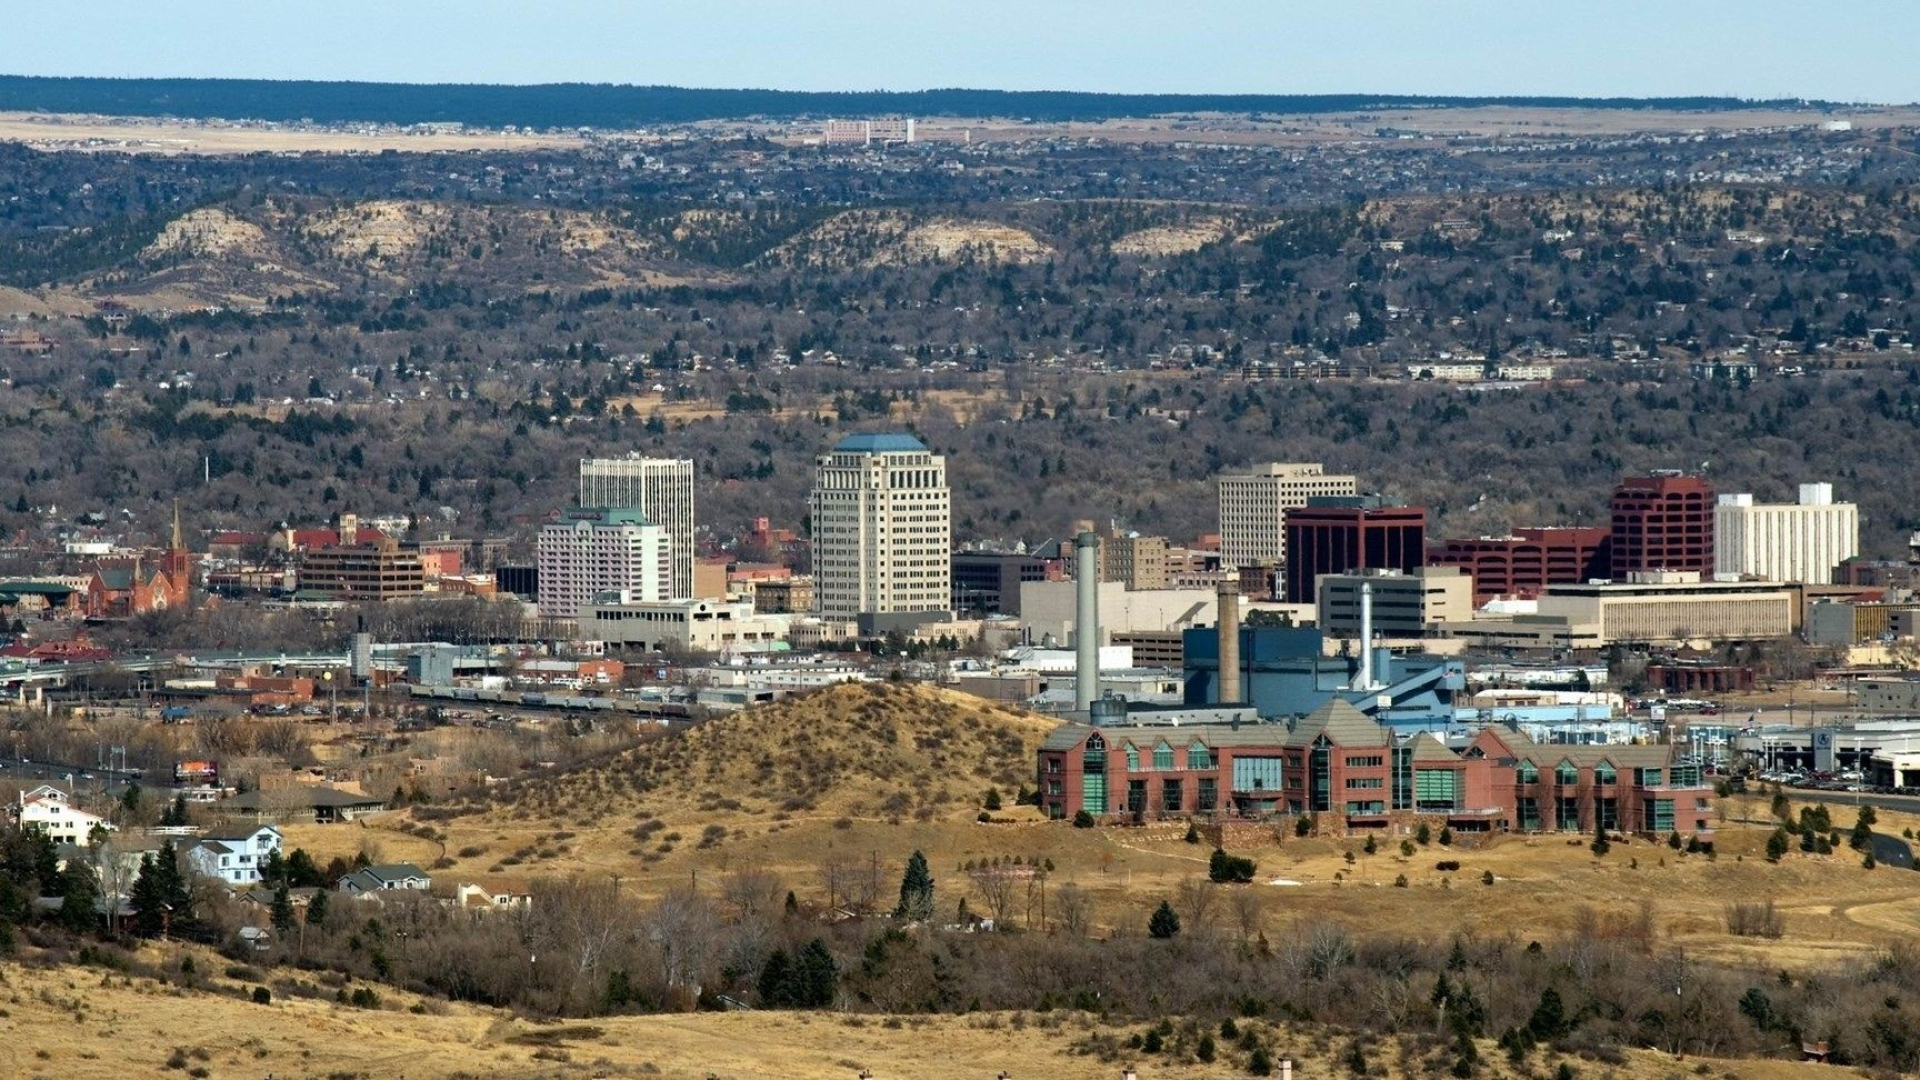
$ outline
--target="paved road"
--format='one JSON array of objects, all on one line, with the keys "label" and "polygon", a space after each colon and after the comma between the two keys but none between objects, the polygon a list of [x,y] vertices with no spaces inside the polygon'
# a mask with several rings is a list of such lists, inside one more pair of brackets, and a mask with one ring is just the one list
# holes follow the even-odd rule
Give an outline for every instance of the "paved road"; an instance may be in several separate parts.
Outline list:
[{"label": "paved road", "polygon": [[1915,869],[1913,852],[1908,842],[1897,836],[1885,835],[1876,833],[1872,838],[1871,848],[1876,864],[1892,867],[1907,869]]},{"label": "paved road", "polygon": [[[1920,797],[1890,795],[1861,792],[1843,792],[1785,788],[1784,793],[1793,802],[1816,802],[1842,808],[1866,805],[1880,809],[1920,814]],[[1911,845],[1900,836],[1875,832],[1872,842],[1872,852],[1877,863],[1898,868],[1917,869]],[[1850,821],[1840,831],[1844,837],[1851,827]]]}]

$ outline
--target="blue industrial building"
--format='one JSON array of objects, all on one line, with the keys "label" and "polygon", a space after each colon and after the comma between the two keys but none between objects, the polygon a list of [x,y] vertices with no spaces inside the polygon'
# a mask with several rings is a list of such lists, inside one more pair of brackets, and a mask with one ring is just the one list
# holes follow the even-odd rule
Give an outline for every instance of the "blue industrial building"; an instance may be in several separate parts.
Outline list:
[{"label": "blue industrial building", "polygon": [[[1444,730],[1455,721],[1454,698],[1465,686],[1465,666],[1458,660],[1422,654],[1395,657],[1387,649],[1375,649],[1371,688],[1356,688],[1362,665],[1358,656],[1323,656],[1324,634],[1318,629],[1275,627],[1240,627],[1239,632],[1240,701],[1250,704],[1261,718],[1289,718],[1307,715],[1336,697],[1352,705],[1379,723],[1405,729]],[[1184,702],[1190,706],[1218,704],[1220,700],[1219,634],[1215,628],[1195,628],[1184,632]]]}]

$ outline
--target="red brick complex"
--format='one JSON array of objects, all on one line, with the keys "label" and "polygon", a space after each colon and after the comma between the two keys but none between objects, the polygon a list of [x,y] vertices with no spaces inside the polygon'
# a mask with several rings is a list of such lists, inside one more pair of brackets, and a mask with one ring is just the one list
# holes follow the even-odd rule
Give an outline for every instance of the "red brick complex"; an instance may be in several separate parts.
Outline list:
[{"label": "red brick complex", "polygon": [[1459,567],[1473,576],[1475,604],[1480,606],[1495,598],[1535,598],[1547,585],[1576,584],[1610,577],[1609,530],[1604,527],[1517,528],[1512,536],[1453,539],[1429,550],[1428,565]]},{"label": "red brick complex", "polygon": [[1597,825],[1613,830],[1664,834],[1710,830],[1710,791],[1696,766],[1676,763],[1669,745],[1544,746],[1507,727],[1487,726],[1454,750],[1430,733],[1398,735],[1339,700],[1292,724],[1064,726],[1049,736],[1038,755],[1041,804],[1051,816],[1174,818],[1195,815],[1255,816],[1270,813],[1337,815],[1350,828],[1383,828],[1418,817],[1438,818],[1457,831],[1592,831]]}]

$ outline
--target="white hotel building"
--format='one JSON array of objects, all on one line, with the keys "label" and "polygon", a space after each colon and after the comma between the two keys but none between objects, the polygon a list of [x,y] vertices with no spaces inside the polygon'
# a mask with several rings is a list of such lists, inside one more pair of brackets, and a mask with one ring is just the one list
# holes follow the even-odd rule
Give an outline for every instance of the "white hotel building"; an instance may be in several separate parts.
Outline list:
[{"label": "white hotel building", "polygon": [[669,600],[672,589],[671,545],[666,528],[651,523],[641,511],[632,509],[571,509],[561,512],[541,530],[537,543],[538,586],[537,605],[541,618],[571,619],[598,597],[611,593],[627,603]]},{"label": "white hotel building", "polygon": [[1859,526],[1857,505],[1834,502],[1831,483],[1800,484],[1797,504],[1755,504],[1752,494],[1721,494],[1715,509],[1715,575],[1756,578],[1766,581],[1831,584],[1837,564],[1859,553]]}]

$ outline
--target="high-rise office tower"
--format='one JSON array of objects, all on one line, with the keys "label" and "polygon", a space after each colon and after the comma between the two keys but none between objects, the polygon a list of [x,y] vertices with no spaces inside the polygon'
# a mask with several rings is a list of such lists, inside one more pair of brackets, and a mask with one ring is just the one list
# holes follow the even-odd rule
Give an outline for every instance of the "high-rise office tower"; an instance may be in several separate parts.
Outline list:
[{"label": "high-rise office tower", "polygon": [[1610,562],[1613,579],[1624,581],[1633,573],[1660,570],[1691,571],[1710,581],[1715,573],[1714,507],[1715,495],[1712,485],[1703,479],[1677,472],[1657,472],[1649,476],[1623,478],[1612,496]]},{"label": "high-rise office tower", "polygon": [[1284,577],[1286,602],[1315,603],[1317,578],[1329,574],[1342,574],[1365,569],[1386,569],[1412,573],[1424,564],[1426,513],[1422,507],[1409,507],[1378,496],[1338,497],[1315,497],[1304,507],[1287,510],[1285,521],[1288,553]]},{"label": "high-rise office tower", "polygon": [[950,610],[952,533],[945,460],[912,436],[901,434],[860,434],[844,438],[827,454],[819,456],[809,504],[813,542],[814,610],[825,617],[850,618],[859,614]]},{"label": "high-rise office tower", "polygon": [[581,459],[579,507],[591,509],[612,508],[640,510],[650,522],[665,528],[671,548],[672,577],[670,599],[684,599],[694,596],[694,463],[689,459],[651,458],[633,454],[620,458]]},{"label": "high-rise office tower", "polygon": [[1284,518],[1287,510],[1306,506],[1311,497],[1357,495],[1357,478],[1344,475],[1326,475],[1320,463],[1272,463],[1255,464],[1246,472],[1221,474],[1217,479],[1222,563],[1228,567],[1279,566],[1286,558]]}]

